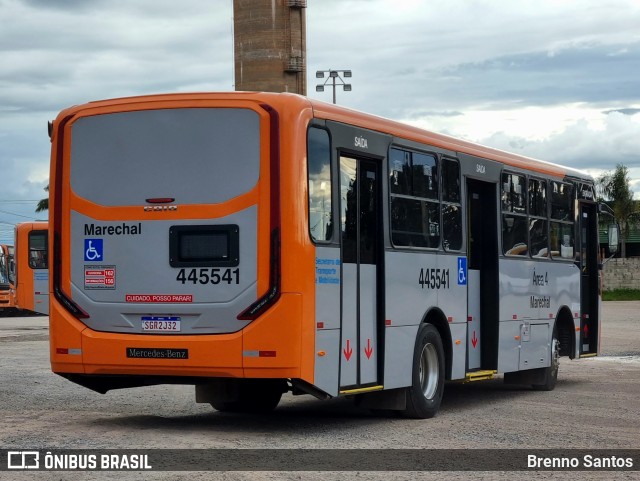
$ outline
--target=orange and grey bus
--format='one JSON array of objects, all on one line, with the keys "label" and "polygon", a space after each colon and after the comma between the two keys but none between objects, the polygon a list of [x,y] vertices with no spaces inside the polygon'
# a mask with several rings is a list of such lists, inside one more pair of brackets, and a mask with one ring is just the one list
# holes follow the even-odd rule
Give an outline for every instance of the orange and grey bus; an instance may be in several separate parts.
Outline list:
[{"label": "orange and grey bus", "polygon": [[49,281],[48,258],[48,222],[37,221],[39,222],[28,222],[17,224],[15,230],[16,282],[16,301],[18,309],[44,314],[49,314]]},{"label": "orange and grey bus", "polygon": [[598,355],[600,328],[597,217],[593,178],[577,170],[516,155],[291,94],[255,93],[161,94],[95,102],[63,110],[49,128],[52,137],[50,230],[51,264],[50,338],[52,371],[100,393],[119,388],[169,383],[195,384],[196,400],[227,411],[266,411],[275,408],[284,392],[305,393],[321,398],[352,396],[364,407],[397,410],[414,419],[432,417],[439,409],[446,380],[471,381],[504,375],[504,380],[548,391],[555,387],[560,357],[578,358]]},{"label": "orange and grey bus", "polygon": [[15,282],[14,255],[14,247],[6,244],[0,244],[0,317],[12,315],[16,310]]}]

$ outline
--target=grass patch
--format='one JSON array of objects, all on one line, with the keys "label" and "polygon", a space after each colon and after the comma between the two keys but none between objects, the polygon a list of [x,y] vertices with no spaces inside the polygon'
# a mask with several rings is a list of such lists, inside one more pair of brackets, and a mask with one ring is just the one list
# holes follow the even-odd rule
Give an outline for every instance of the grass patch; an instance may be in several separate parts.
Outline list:
[{"label": "grass patch", "polygon": [[610,291],[604,291],[602,297],[603,301],[631,301],[640,300],[640,289],[617,289]]}]

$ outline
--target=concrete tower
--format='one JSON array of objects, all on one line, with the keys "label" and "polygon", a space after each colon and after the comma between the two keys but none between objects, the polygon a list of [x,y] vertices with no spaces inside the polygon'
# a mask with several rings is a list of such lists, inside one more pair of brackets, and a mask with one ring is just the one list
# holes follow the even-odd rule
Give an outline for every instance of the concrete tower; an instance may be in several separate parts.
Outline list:
[{"label": "concrete tower", "polygon": [[235,91],[255,91],[288,92],[306,95],[306,0],[234,0],[234,50],[235,72]]}]

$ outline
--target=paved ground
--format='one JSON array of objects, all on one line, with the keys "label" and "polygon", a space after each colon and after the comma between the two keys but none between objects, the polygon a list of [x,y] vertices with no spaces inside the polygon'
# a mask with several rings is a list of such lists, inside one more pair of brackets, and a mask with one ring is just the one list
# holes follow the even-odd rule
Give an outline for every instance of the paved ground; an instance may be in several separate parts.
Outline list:
[{"label": "paved ground", "polygon": [[[306,396],[296,397],[287,395],[272,416],[246,416],[218,413],[206,405],[195,403],[192,386],[162,386],[116,391],[101,395],[77,386],[50,372],[48,356],[48,318],[0,318],[0,449],[115,448],[369,448],[508,449],[581,448],[640,449],[640,302],[610,302],[603,305],[602,357],[572,361],[562,358],[558,384],[554,392],[539,392],[506,386],[499,379],[465,385],[447,384],[441,413],[434,419],[423,421],[377,416],[356,408],[346,398],[322,402]],[[137,475],[120,473],[91,473],[91,479],[212,479],[477,479],[476,475],[461,473],[304,473],[300,472],[278,473],[155,473]],[[536,473],[536,479],[640,479],[637,473],[547,473]],[[89,479],[85,473],[0,473],[1,479]],[[486,479],[514,479],[516,473],[483,472],[480,477]]]}]

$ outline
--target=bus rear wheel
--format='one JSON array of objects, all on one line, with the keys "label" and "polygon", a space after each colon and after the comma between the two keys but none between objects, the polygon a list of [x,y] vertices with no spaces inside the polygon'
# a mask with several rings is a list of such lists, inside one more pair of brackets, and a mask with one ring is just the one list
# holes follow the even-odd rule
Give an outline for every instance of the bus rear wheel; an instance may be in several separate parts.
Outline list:
[{"label": "bus rear wheel", "polygon": [[444,351],[441,338],[436,328],[430,324],[423,324],[419,329],[414,350],[413,363],[412,385],[406,389],[406,407],[402,414],[406,417],[420,419],[426,419],[435,416],[439,410],[444,390],[445,370]]},{"label": "bus rear wheel", "polygon": [[216,400],[211,402],[212,407],[217,410],[223,412],[250,413],[267,413],[272,411],[277,407],[282,395],[287,389],[287,384],[285,380],[269,379],[243,379],[238,381],[237,394],[233,400]]},{"label": "bus rear wheel", "polygon": [[557,381],[560,359],[560,345],[556,328],[554,328],[551,346],[551,361],[550,366],[546,368],[542,368],[542,382],[532,384],[533,390],[550,391],[554,389]]}]

